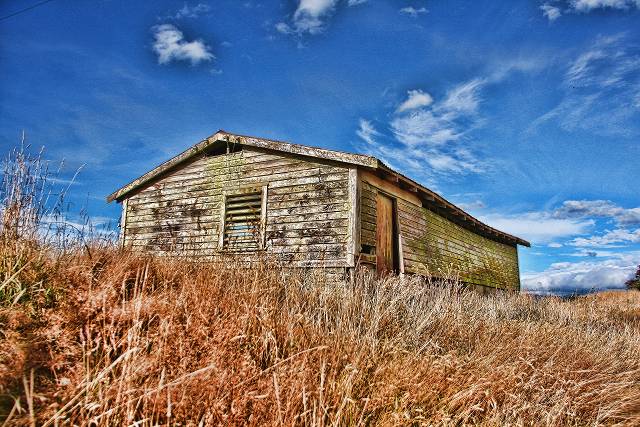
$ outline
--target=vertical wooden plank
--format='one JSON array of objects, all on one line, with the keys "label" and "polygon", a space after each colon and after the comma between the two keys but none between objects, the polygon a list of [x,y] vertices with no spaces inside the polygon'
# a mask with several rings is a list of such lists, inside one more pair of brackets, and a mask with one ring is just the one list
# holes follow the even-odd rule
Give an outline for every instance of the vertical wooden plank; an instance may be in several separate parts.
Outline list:
[{"label": "vertical wooden plank", "polygon": [[220,211],[220,216],[219,239],[218,246],[219,250],[223,250],[224,244],[225,225],[226,207],[226,194],[224,191],[222,195]]},{"label": "vertical wooden plank", "polygon": [[401,276],[405,273],[404,264],[403,240],[403,237],[401,233],[399,233],[398,238],[398,248],[399,268],[399,272]]},{"label": "vertical wooden plank", "polygon": [[347,236],[347,266],[351,267],[355,267],[356,262],[360,247],[360,183],[357,168],[353,167],[349,169],[348,182],[349,212],[349,216]]},{"label": "vertical wooden plank", "polygon": [[397,252],[396,252],[398,259],[398,273],[402,276],[404,273],[404,247],[403,232],[402,225],[400,219],[398,203],[397,198],[396,200],[394,215],[395,231],[397,234]]},{"label": "vertical wooden plank", "polygon": [[393,258],[394,251],[393,238],[393,201],[390,197],[378,192],[376,200],[377,217],[376,232],[376,262],[378,273],[382,275],[392,272],[394,267]]},{"label": "vertical wooden plank", "polygon": [[122,209],[120,223],[120,227],[119,244],[121,248],[124,248],[125,244],[126,228],[127,212],[128,206],[128,199],[124,199],[122,202]]},{"label": "vertical wooden plank", "polygon": [[260,239],[259,248],[265,248],[266,244],[266,235],[267,213],[267,204],[268,184],[262,187],[261,213],[261,220]]},{"label": "vertical wooden plank", "polygon": [[520,292],[521,290],[520,276],[519,259],[519,255],[518,253],[519,249],[517,245],[515,247],[515,259],[514,268],[515,272],[514,277],[515,278],[514,289],[515,291]]}]

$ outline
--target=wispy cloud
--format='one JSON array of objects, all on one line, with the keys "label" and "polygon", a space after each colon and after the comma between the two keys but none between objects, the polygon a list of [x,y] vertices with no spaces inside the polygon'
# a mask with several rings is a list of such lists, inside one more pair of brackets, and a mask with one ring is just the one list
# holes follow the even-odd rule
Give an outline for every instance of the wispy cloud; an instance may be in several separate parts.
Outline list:
[{"label": "wispy cloud", "polygon": [[480,163],[468,148],[462,146],[458,143],[465,134],[479,124],[477,112],[480,100],[479,91],[484,83],[478,79],[473,80],[454,86],[439,102],[434,102],[430,95],[420,90],[410,91],[407,99],[397,108],[395,117],[390,121],[390,129],[396,141],[400,142],[409,155],[419,164],[426,164],[434,171],[444,173],[456,173],[481,172]]},{"label": "wispy cloud", "polygon": [[282,22],[276,24],[275,29],[284,34],[299,34],[297,35],[308,34],[315,35],[323,32],[326,24],[326,19],[332,15],[339,0],[299,0],[298,4],[290,20],[290,23]]},{"label": "wispy cloud", "polygon": [[186,3],[184,3],[183,7],[177,11],[174,17],[175,19],[190,18],[196,18],[211,11],[211,7],[205,3],[199,3],[191,6]]},{"label": "wispy cloud", "polygon": [[153,45],[153,51],[157,54],[159,64],[167,64],[174,61],[189,61],[192,65],[196,65],[202,62],[208,62],[216,59],[209,47],[202,40],[186,41],[182,32],[175,26],[171,24],[162,24],[152,28],[155,41]]},{"label": "wispy cloud", "polygon": [[455,87],[447,93],[447,96],[442,103],[437,109],[445,114],[453,113],[462,114],[474,114],[477,112],[480,101],[480,89],[488,82],[484,79],[480,78],[476,78]]},{"label": "wispy cloud", "polygon": [[[479,92],[483,84],[481,80],[475,79],[456,86],[449,90],[444,98],[436,103],[428,102],[424,92],[420,91],[412,91],[415,95],[410,97],[400,105],[397,111],[406,114],[398,114],[390,123],[392,131],[397,140],[410,147],[425,146],[433,147],[440,146],[456,141],[462,137],[469,126],[474,124],[480,99]],[[419,106],[420,100],[425,105]],[[407,109],[407,102],[411,108]]]},{"label": "wispy cloud", "polygon": [[553,216],[557,218],[609,218],[615,220],[618,225],[626,226],[631,225],[640,225],[640,207],[632,208],[624,208],[608,200],[567,200],[562,203],[562,205],[553,212]]},{"label": "wispy cloud", "polygon": [[406,96],[389,115],[388,128],[378,128],[375,140],[363,129],[361,120],[357,135],[368,144],[361,148],[381,158],[386,162],[397,168],[413,172],[422,179],[433,182],[435,175],[460,175],[483,172],[486,168],[485,162],[478,158],[473,146],[469,144],[472,140],[470,133],[482,126],[485,121],[479,111],[483,99],[482,92],[486,86],[499,83],[514,72],[529,72],[541,68],[545,62],[532,58],[518,58],[494,64],[486,73],[486,77],[477,77],[452,86],[440,99],[436,99],[428,92],[420,88],[409,90]]},{"label": "wispy cloud", "polygon": [[360,119],[359,124],[359,128],[356,132],[358,136],[368,144],[375,146],[377,144],[376,137],[381,136],[380,132],[375,129],[373,124],[369,121],[364,119]]},{"label": "wispy cloud", "polygon": [[563,93],[563,98],[555,107],[534,121],[529,131],[533,132],[546,123],[557,123],[561,129],[571,132],[579,130],[605,136],[628,137],[637,136],[640,132],[640,46],[621,35],[612,37],[602,37],[596,40],[592,46],[568,64],[566,73],[560,87]]},{"label": "wispy cloud", "polygon": [[399,10],[400,13],[405,14],[413,18],[417,18],[419,15],[428,13],[428,10],[424,7],[422,7],[416,8],[412,6],[407,6],[409,7],[404,7]]},{"label": "wispy cloud", "polygon": [[356,133],[367,144],[363,148],[372,154],[382,158],[386,162],[395,167],[417,171],[428,180],[433,173],[458,174],[481,171],[481,163],[469,149],[456,143],[480,120],[476,116],[479,99],[478,92],[482,84],[478,81],[473,80],[453,87],[441,100],[435,102],[431,95],[424,90],[418,89],[408,91],[407,98],[396,107],[389,122],[388,133],[375,130],[369,121],[361,119]]},{"label": "wispy cloud", "polygon": [[473,200],[475,201],[467,202],[457,203],[457,206],[467,211],[479,210],[482,209],[486,208],[486,207],[485,203],[481,200]]}]

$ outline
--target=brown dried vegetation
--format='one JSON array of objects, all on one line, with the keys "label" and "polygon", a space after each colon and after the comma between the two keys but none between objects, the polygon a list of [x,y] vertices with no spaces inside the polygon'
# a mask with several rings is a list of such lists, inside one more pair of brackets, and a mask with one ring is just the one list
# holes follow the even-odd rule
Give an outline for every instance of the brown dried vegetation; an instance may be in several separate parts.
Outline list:
[{"label": "brown dried vegetation", "polygon": [[486,297],[460,288],[453,280],[440,284],[416,277],[376,279],[362,272],[353,283],[331,281],[319,271],[289,271],[265,258],[247,266],[229,257],[205,265],[147,256],[96,244],[62,248],[4,233],[1,242],[1,293],[10,288],[19,290],[0,302],[0,420],[12,425],[154,425],[158,424],[207,425],[465,425],[637,425],[640,421],[640,292],[607,293],[568,300],[504,293]]}]

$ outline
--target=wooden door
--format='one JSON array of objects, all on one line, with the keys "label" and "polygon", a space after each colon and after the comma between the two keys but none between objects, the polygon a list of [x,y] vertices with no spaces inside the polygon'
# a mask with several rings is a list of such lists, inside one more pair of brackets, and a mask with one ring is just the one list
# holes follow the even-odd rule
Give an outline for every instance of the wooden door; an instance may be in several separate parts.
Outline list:
[{"label": "wooden door", "polygon": [[376,223],[376,265],[378,274],[382,275],[392,273],[395,267],[394,246],[394,203],[393,199],[378,192],[376,200],[376,210],[377,214]]}]

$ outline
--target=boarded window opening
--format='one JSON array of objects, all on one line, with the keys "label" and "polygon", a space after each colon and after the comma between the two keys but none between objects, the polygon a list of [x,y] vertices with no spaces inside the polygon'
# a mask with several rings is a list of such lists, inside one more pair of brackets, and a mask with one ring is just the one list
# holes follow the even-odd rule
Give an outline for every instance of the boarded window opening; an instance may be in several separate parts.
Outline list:
[{"label": "boarded window opening", "polygon": [[255,251],[263,248],[266,204],[266,187],[255,187],[231,193],[224,193],[224,209],[221,220],[222,224],[222,229],[220,245],[221,249],[234,252]]}]

